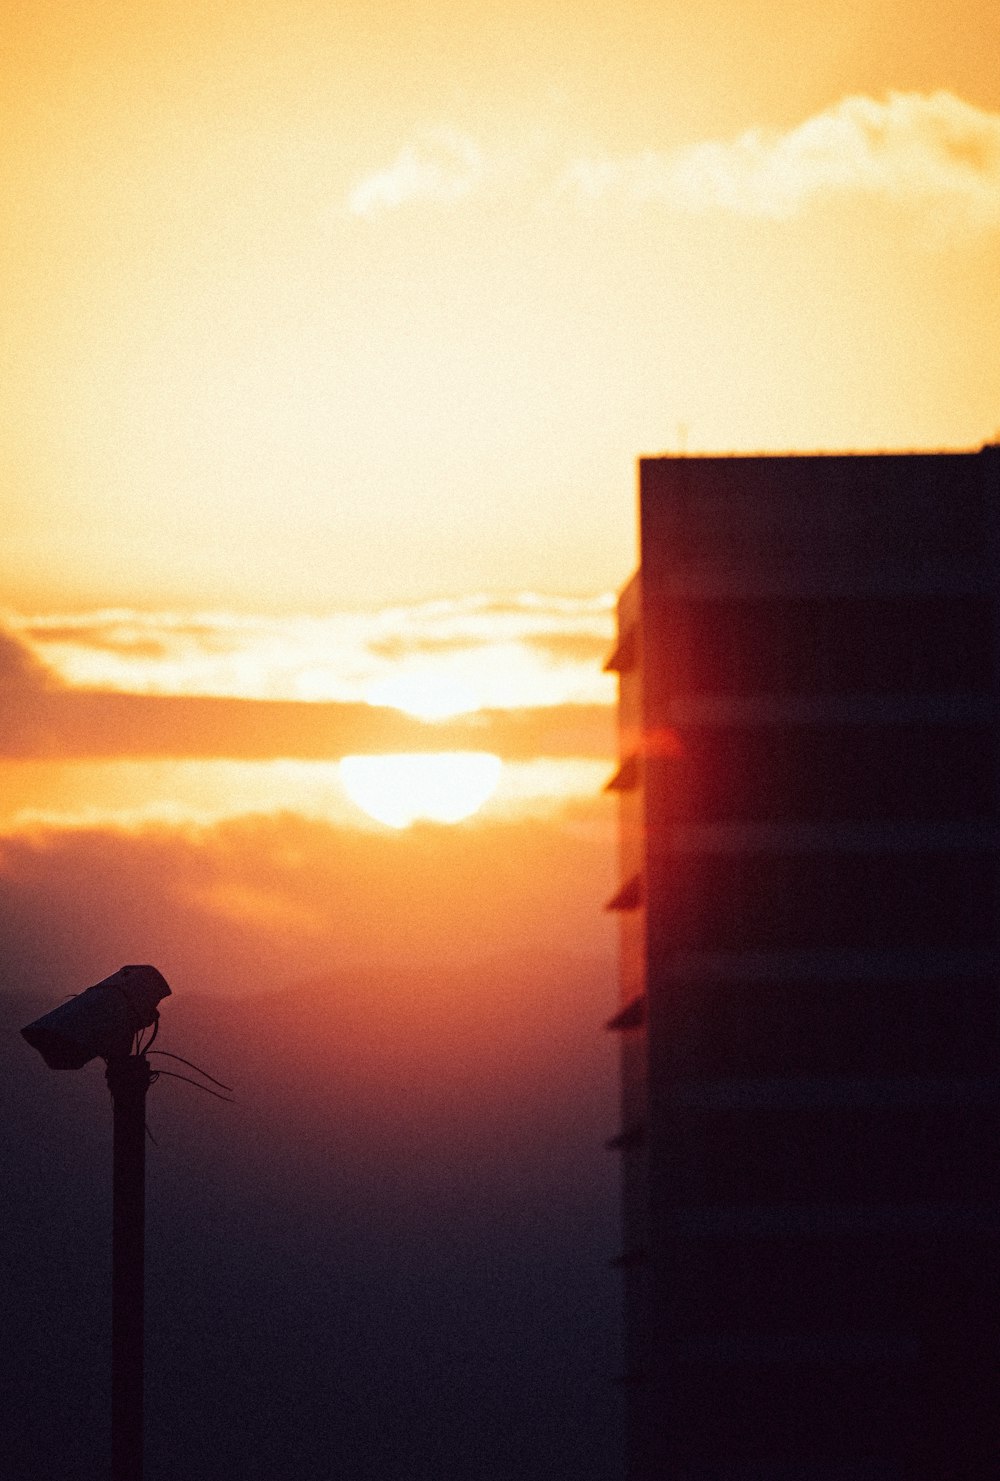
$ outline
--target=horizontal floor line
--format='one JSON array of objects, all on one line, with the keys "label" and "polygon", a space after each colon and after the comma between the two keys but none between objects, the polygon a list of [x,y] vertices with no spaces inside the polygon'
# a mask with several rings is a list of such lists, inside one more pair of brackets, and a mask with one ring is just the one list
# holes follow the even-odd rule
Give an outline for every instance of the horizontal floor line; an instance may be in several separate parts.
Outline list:
[{"label": "horizontal floor line", "polygon": [[759,982],[792,981],[833,983],[866,981],[902,983],[943,980],[955,977],[986,979],[1000,976],[1000,946],[995,949],[842,949],[770,951],[673,951],[650,963],[648,975],[652,994],[660,982],[693,981]]},{"label": "horizontal floor line", "polygon": [[887,820],[875,822],[668,824],[657,829],[656,841],[659,848],[682,853],[806,852],[810,853],[955,852],[971,851],[994,852],[1000,847],[1000,821],[947,822],[904,822]]},{"label": "horizontal floor line", "polygon": [[768,1237],[906,1235],[995,1235],[1000,1233],[1000,1205],[962,1205],[950,1204],[908,1205],[720,1205],[670,1208],[662,1222],[666,1237],[698,1238],[711,1237]]},{"label": "horizontal floor line", "polygon": [[813,694],[677,694],[667,701],[657,722],[669,726],[704,725],[831,724],[879,725],[884,724],[942,724],[995,723],[1000,705],[996,692],[935,694],[900,693],[876,695],[854,694],[833,695]]},{"label": "horizontal floor line", "polygon": [[670,1105],[694,1109],[741,1109],[745,1108],[816,1109],[844,1107],[903,1108],[929,1106],[1000,1106],[1000,1076],[804,1077],[727,1078],[673,1082],[666,1097]]}]

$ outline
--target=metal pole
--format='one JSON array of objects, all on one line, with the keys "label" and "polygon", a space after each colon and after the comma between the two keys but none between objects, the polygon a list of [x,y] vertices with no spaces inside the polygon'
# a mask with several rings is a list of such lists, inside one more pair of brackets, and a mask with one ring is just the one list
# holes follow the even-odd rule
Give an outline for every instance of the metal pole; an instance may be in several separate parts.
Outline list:
[{"label": "metal pole", "polygon": [[143,1481],[143,1382],[145,1167],[145,1102],[151,1071],[144,1055],[122,1055],[107,1060],[107,1079],[113,1102],[113,1180],[111,1481]]}]

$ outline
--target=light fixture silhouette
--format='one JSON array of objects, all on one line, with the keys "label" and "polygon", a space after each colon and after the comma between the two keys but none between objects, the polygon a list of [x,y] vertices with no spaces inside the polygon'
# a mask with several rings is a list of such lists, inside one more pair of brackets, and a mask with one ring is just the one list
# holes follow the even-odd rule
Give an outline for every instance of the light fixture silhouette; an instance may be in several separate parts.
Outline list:
[{"label": "light fixture silhouette", "polygon": [[155,1025],[159,1016],[157,1005],[171,990],[157,968],[147,965],[129,965],[67,1000],[23,1029],[22,1035],[52,1069],[79,1069],[97,1056],[110,1060],[130,1056],[135,1036],[144,1029]]}]

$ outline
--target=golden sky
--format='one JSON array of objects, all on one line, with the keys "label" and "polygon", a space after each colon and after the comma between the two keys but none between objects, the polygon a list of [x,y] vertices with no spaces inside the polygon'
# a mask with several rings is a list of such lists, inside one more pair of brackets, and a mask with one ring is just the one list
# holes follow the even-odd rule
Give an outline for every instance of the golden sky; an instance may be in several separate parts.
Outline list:
[{"label": "golden sky", "polygon": [[122,609],[30,618],[7,613],[7,633],[0,632],[0,830],[205,825],[243,814],[295,813],[339,826],[369,826],[372,817],[398,827],[422,816],[452,822],[485,808],[484,816],[546,816],[581,798],[593,799],[607,779],[614,747],[614,679],[601,668],[613,638],[612,598],[470,597],[320,618],[152,613]]},{"label": "golden sky", "polygon": [[633,467],[637,453],[670,449],[978,446],[1000,427],[1000,57],[995,0],[954,3],[651,3],[323,4],[300,0],[26,3],[5,9],[1,42],[4,404],[0,446],[4,515],[0,592],[19,613],[80,611],[91,607],[317,613],[497,590],[610,591],[626,577],[634,558]]},{"label": "golden sky", "polygon": [[[613,876],[614,805],[599,790],[612,769],[614,684],[600,669],[613,637],[613,594],[635,564],[634,469],[637,455],[659,451],[976,447],[1000,429],[1000,73],[995,3],[653,3],[321,4],[314,0],[22,3],[0,20],[0,282],[3,395],[0,413],[0,883],[12,903],[11,959],[30,960],[36,912],[72,923],[51,947],[57,959],[81,934],[100,977],[106,951],[213,978],[225,939],[248,974],[287,955],[290,974],[353,949],[359,959],[449,951],[456,962],[508,937],[608,955],[611,932],[598,910]],[[495,786],[468,827],[381,829],[350,793],[348,756],[463,751],[471,798]],[[420,791],[405,761],[380,784],[388,817]],[[136,879],[135,908],[106,921],[97,904]]]}]

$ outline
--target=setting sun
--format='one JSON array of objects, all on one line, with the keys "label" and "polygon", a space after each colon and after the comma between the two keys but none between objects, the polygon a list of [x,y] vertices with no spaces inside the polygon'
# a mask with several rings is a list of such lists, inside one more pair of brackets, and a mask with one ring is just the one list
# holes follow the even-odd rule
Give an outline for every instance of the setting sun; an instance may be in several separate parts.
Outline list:
[{"label": "setting sun", "polygon": [[370,817],[398,830],[421,820],[452,824],[474,815],[495,791],[501,772],[501,759],[494,754],[481,752],[443,752],[343,757],[339,767],[341,779],[349,798]]}]

